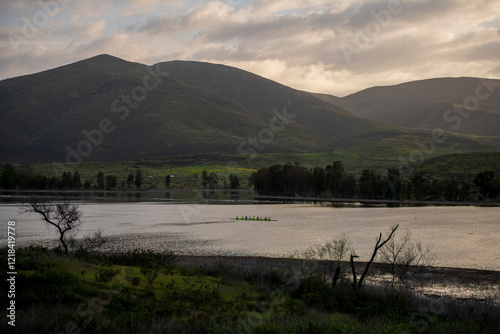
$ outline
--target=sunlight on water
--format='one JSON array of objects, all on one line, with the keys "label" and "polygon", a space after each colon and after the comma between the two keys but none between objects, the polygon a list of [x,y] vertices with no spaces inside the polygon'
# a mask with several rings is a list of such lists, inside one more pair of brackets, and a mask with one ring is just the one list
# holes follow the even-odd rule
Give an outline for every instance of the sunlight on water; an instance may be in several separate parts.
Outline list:
[{"label": "sunlight on water", "polygon": [[[303,251],[309,247],[346,235],[351,241],[361,260],[369,258],[376,238],[380,232],[386,233],[392,225],[399,224],[401,229],[410,229],[413,237],[432,247],[437,256],[436,265],[454,267],[500,270],[500,208],[456,207],[438,207],[366,208],[356,207],[344,208],[307,204],[243,205],[152,203],[134,202],[130,203],[80,203],[84,220],[79,236],[101,229],[104,235],[111,238],[105,249],[115,251],[139,248],[148,248],[158,250],[170,249],[182,254],[217,255],[245,255],[286,256],[295,251]],[[56,239],[54,232],[35,215],[20,214],[18,204],[0,204],[0,226],[5,231],[8,220],[16,220],[18,229],[17,244],[48,243]],[[237,216],[250,216],[269,217],[279,220],[270,222],[230,220]],[[0,238],[1,246],[6,245],[6,232]]]}]

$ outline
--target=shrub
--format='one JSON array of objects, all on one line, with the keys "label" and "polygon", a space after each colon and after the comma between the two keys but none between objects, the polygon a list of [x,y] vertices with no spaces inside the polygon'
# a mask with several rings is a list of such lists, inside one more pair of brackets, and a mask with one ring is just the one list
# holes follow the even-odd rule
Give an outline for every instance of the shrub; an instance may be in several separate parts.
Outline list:
[{"label": "shrub", "polygon": [[152,268],[154,267],[162,269],[166,269],[168,271],[172,271],[175,261],[175,256],[173,252],[169,251],[165,251],[160,253],[154,252],[150,250],[135,249],[132,251],[128,251],[127,253],[110,255],[109,259],[112,263],[129,266],[136,266],[144,268]]},{"label": "shrub", "polygon": [[99,273],[95,275],[95,278],[97,282],[108,283],[120,272],[115,270],[114,270],[111,268],[105,268],[107,269],[103,269],[99,270]]}]

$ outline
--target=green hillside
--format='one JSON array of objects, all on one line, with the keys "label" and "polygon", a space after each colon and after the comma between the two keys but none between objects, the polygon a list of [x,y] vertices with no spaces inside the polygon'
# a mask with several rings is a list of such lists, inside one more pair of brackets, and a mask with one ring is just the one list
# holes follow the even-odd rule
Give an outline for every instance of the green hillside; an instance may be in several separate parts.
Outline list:
[{"label": "green hillside", "polygon": [[488,170],[494,171],[496,175],[500,175],[500,152],[475,152],[471,153],[466,153],[447,155],[433,158],[426,161],[417,167],[416,172],[423,172],[426,176],[439,177],[471,178],[481,171]]},{"label": "green hillside", "polygon": [[289,112],[294,115],[294,121],[310,129],[343,142],[374,132],[390,135],[400,133],[401,129],[373,122],[357,117],[341,108],[320,100],[308,93],[296,90],[248,72],[227,66],[206,63],[178,61],[159,64],[173,76],[186,82],[211,91],[252,108],[264,111],[269,111],[275,108],[279,110],[286,106]]},{"label": "green hillside", "polygon": [[[102,55],[36,74],[0,81],[0,162],[32,163],[73,162],[93,175],[101,163],[122,164],[153,160],[166,165],[159,168],[164,173],[177,166],[186,166],[187,170],[178,172],[192,178],[191,171],[208,166],[216,170],[232,161],[245,169],[252,170],[276,162],[298,161],[307,166],[331,164],[334,160],[344,160],[354,172],[370,167],[381,171],[420,149],[416,142],[432,139],[432,130],[391,126],[361,118],[333,104],[343,99],[299,91],[245,71],[223,65],[195,62],[178,61],[166,62],[150,66],[130,62],[107,55]],[[448,154],[481,151],[493,151],[500,138],[487,136],[492,133],[485,133],[481,136],[463,135],[451,135],[425,159]]]}]

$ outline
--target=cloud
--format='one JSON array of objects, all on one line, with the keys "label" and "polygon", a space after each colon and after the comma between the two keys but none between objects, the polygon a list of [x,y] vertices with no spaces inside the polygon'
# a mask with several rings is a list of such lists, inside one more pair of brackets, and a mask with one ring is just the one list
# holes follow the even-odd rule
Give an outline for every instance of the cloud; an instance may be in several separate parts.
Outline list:
[{"label": "cloud", "polygon": [[440,76],[490,76],[499,73],[498,56],[500,49],[500,2],[484,0],[378,0],[368,1],[346,0],[333,2],[324,0],[299,1],[287,0],[242,2],[237,0],[217,1],[132,0],[92,1],[75,0],[65,5],[29,38],[24,38],[13,49],[10,39],[14,34],[22,37],[23,19],[32,20],[34,14],[43,10],[35,0],[0,3],[0,78],[30,73],[106,52],[128,60],[149,64],[176,59],[207,61],[237,66],[299,89],[344,95],[372,85],[393,84],[405,81]]},{"label": "cloud", "polygon": [[[311,0],[307,1],[307,5],[304,5],[304,1],[298,0],[276,0],[272,1],[260,0],[255,0],[253,6],[253,10],[258,13],[281,12],[293,10],[309,10],[315,8],[319,6],[326,5],[331,6],[332,1],[322,0]],[[343,1],[339,1],[335,6],[341,6],[342,2]]]},{"label": "cloud", "polygon": [[65,28],[60,30],[57,30],[53,33],[56,35],[66,36],[72,39],[83,40],[93,40],[98,39],[102,36],[104,29],[106,26],[106,21],[102,20],[100,21],[90,22],[76,23],[70,27]]}]

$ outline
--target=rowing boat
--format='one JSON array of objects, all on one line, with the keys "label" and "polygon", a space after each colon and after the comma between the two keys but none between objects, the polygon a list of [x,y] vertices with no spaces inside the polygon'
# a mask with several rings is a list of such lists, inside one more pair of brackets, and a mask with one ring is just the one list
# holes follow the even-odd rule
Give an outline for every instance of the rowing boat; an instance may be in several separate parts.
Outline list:
[{"label": "rowing boat", "polygon": [[261,222],[260,221],[264,222],[269,221],[279,221],[275,219],[270,219],[264,220],[266,219],[248,218],[230,218],[231,220],[235,220],[252,221],[257,221]]}]

